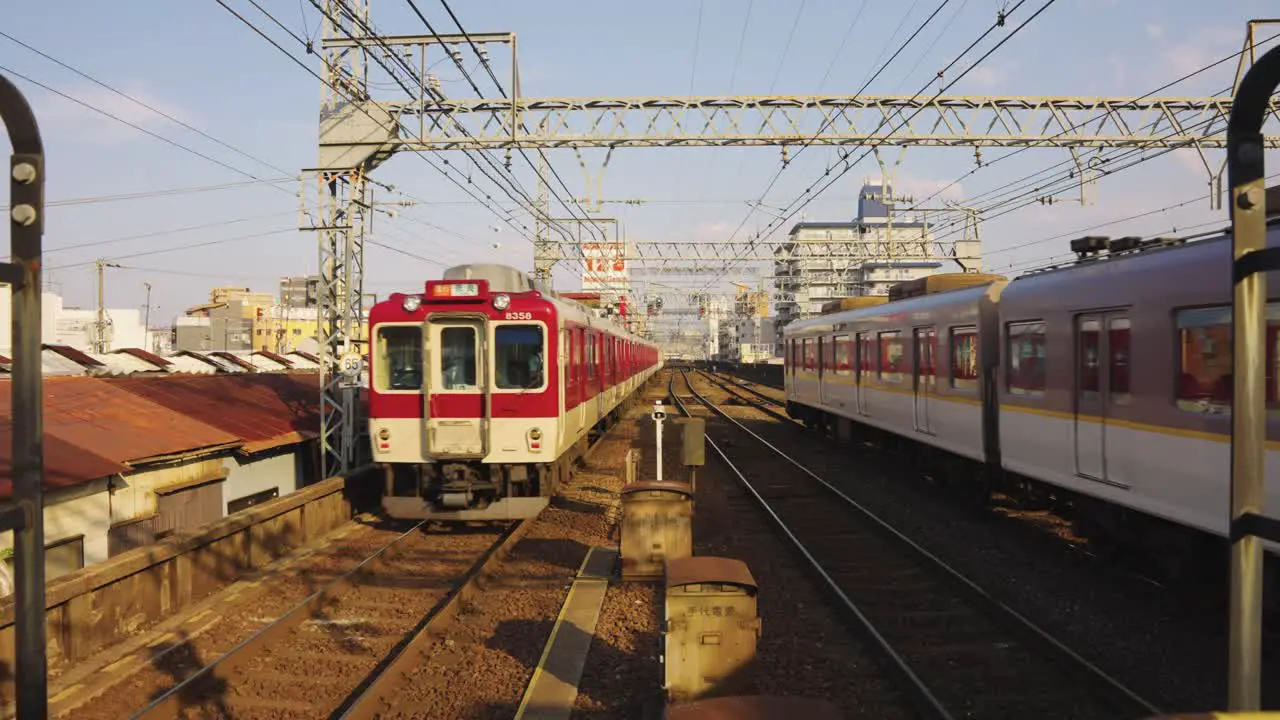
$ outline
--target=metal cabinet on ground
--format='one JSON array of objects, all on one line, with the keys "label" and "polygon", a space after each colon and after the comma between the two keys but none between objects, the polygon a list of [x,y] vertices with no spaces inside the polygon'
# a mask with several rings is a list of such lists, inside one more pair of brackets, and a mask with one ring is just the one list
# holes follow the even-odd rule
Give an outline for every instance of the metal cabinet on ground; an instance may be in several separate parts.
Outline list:
[{"label": "metal cabinet on ground", "polygon": [[664,563],[670,559],[688,558],[692,553],[693,490],[689,484],[681,482],[657,482],[647,481],[628,484],[621,491],[623,512],[620,541],[622,560],[622,578],[627,581],[657,579],[663,577]]},{"label": "metal cabinet on ground", "polygon": [[664,661],[664,685],[668,701],[679,702],[718,696],[736,695],[750,692],[754,684],[754,662],[761,624],[758,614],[756,581],[744,562],[728,558],[702,556],[667,560],[665,577],[666,583],[663,631]]}]

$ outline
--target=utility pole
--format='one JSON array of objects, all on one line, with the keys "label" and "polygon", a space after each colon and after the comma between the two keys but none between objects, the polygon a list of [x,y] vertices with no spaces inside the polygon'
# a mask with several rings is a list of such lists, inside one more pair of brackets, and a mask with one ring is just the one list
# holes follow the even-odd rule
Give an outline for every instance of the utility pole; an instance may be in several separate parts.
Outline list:
[{"label": "utility pole", "polygon": [[146,303],[144,315],[144,344],[148,344],[147,342],[151,336],[151,332],[149,320],[151,308],[151,302],[150,304],[152,285],[148,282],[144,281],[144,285],[146,290]]},{"label": "utility pole", "polygon": [[118,264],[107,262],[104,258],[95,262],[97,274],[97,319],[95,325],[93,348],[95,353],[101,354],[107,351],[106,329],[109,323],[106,315],[105,304],[105,267],[120,268]]}]

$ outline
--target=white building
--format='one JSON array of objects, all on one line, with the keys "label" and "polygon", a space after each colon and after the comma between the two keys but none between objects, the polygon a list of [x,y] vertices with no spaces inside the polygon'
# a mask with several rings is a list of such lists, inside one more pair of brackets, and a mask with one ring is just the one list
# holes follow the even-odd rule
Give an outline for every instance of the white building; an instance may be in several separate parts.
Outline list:
[{"label": "white building", "polygon": [[974,236],[948,243],[949,249],[941,250],[923,216],[908,215],[895,210],[891,189],[878,184],[866,183],[860,192],[858,217],[853,222],[798,223],[791,230],[788,241],[775,250],[776,327],[780,329],[791,321],[817,315],[828,300],[864,295],[886,295],[892,285],[941,272],[981,272],[980,241]]},{"label": "white building", "polygon": [[[42,295],[42,342],[46,344],[68,345],[79,350],[92,351],[97,317],[96,311],[65,307],[61,296],[45,291]],[[143,324],[142,311],[136,308],[110,308],[105,310],[107,351],[119,348],[152,348],[148,334]],[[12,299],[9,285],[0,285],[0,354],[8,356],[12,353],[11,325],[12,319]]]}]

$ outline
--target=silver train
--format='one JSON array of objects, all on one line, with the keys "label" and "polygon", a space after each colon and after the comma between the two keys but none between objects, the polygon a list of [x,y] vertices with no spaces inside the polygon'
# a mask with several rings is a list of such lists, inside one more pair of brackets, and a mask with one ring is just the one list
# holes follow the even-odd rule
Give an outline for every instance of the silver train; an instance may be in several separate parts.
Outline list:
[{"label": "silver train", "polygon": [[[985,499],[993,489],[1064,505],[1078,533],[1140,549],[1172,571],[1221,553],[1229,522],[1232,378],[1230,234],[1216,233],[1196,238],[1082,238],[1072,242],[1077,262],[1007,281],[999,276],[941,275],[898,286],[900,299],[831,312],[786,326],[785,387],[789,414],[847,441],[869,434],[890,442],[909,443],[937,477]],[[1267,508],[1280,510],[1280,299],[1267,302]],[[1277,582],[1274,543],[1268,582]],[[1268,228],[1268,245],[1277,245],[1280,231]]]}]

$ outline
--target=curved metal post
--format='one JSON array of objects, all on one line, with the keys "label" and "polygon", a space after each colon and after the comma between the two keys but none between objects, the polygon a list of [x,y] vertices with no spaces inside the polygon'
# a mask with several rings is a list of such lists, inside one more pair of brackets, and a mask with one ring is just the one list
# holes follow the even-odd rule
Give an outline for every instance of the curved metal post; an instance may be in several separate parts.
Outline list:
[{"label": "curved metal post", "polygon": [[10,166],[10,212],[11,262],[0,264],[0,281],[10,285],[12,293],[12,459],[14,511],[2,529],[13,529],[16,579],[16,683],[17,717],[21,720],[47,717],[47,683],[43,501],[44,468],[43,459],[41,339],[41,265],[45,174],[42,141],[33,112],[22,93],[6,78],[0,75],[0,117],[7,129],[13,150]]},{"label": "curved metal post", "polygon": [[1233,376],[1231,496],[1231,571],[1229,685],[1228,710],[1260,710],[1263,537],[1270,537],[1276,528],[1263,514],[1265,497],[1264,457],[1266,436],[1265,341],[1266,271],[1280,269],[1280,248],[1267,248],[1267,237],[1264,147],[1261,129],[1268,113],[1271,96],[1280,83],[1280,48],[1274,48],[1259,59],[1243,78],[1234,100],[1227,130],[1228,162],[1233,230]]}]

